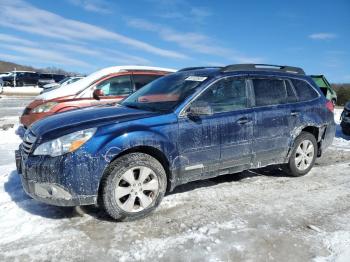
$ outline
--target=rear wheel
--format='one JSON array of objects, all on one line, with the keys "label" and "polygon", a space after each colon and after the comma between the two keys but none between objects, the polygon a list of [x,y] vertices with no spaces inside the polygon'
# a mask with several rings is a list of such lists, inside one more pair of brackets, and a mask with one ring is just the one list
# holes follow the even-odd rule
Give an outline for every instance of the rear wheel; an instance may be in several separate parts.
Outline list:
[{"label": "rear wheel", "polygon": [[132,220],[144,217],[154,210],[160,203],[165,193],[167,180],[165,171],[162,165],[154,158],[149,155],[142,153],[130,153],[119,158],[111,164],[106,178],[104,179],[102,187],[102,200],[105,211],[113,218],[122,221]]},{"label": "rear wheel", "polygon": [[293,150],[290,157],[289,162],[285,167],[285,171],[292,176],[302,176],[306,174],[310,171],[314,164],[316,159],[317,153],[317,143],[315,137],[311,134],[307,132],[301,132],[301,134],[296,138]]}]

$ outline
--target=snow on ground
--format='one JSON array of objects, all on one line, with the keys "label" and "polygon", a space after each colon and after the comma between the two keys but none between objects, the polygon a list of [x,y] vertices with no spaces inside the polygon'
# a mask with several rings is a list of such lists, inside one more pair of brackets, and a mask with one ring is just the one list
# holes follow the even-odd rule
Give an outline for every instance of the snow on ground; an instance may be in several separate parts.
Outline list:
[{"label": "snow on ground", "polygon": [[[20,141],[14,133],[15,127],[5,131],[0,129],[0,261],[97,261],[138,261],[142,260],[173,261],[263,261],[271,260],[280,261],[350,261],[350,152],[350,138],[344,136],[338,132],[331,149],[327,151],[308,175],[298,178],[287,177],[281,170],[270,168],[260,169],[191,183],[181,186],[165,197],[159,208],[149,217],[133,222],[115,223],[95,207],[67,208],[50,206],[36,201],[26,196],[21,187],[19,177],[15,170],[14,151]],[[336,109],[336,118],[340,113]]]}]

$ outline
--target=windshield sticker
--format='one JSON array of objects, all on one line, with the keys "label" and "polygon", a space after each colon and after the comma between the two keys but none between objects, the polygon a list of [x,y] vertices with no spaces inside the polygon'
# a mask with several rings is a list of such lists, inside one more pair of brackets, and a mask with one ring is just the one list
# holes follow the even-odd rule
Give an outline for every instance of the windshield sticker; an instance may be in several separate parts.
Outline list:
[{"label": "windshield sticker", "polygon": [[195,81],[202,82],[207,79],[207,77],[195,76],[190,76],[188,77],[184,80],[189,81]]}]

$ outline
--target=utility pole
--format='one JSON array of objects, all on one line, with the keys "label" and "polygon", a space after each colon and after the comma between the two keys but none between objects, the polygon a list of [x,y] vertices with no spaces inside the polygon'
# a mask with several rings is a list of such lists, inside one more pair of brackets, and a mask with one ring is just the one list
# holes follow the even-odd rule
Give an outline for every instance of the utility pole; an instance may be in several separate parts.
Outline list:
[{"label": "utility pole", "polygon": [[16,68],[14,68],[14,72],[13,76],[14,78],[13,83],[13,87],[16,87]]}]

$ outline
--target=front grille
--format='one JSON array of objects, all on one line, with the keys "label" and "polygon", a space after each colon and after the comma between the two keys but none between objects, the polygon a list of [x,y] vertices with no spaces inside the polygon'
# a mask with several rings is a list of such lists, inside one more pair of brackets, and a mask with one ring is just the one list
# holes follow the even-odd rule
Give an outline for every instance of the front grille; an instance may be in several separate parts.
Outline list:
[{"label": "front grille", "polygon": [[22,147],[24,152],[27,154],[31,153],[32,147],[34,143],[36,140],[36,136],[28,129],[25,134],[23,140]]},{"label": "front grille", "polygon": [[28,115],[30,113],[31,109],[31,108],[26,107],[23,112],[23,115]]}]

